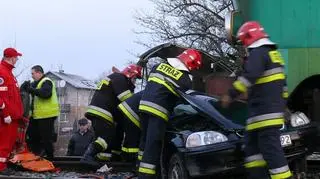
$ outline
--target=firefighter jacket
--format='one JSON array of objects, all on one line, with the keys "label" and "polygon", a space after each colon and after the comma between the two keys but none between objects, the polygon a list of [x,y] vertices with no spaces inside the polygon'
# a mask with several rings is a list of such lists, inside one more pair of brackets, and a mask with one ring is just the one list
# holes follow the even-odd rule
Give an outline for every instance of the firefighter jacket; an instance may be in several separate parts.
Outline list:
[{"label": "firefighter jacket", "polygon": [[286,102],[285,98],[287,95],[286,78],[284,72],[284,61],[282,58],[280,53],[272,46],[263,46],[251,49],[250,49],[248,58],[244,67],[244,71],[233,84],[233,88],[228,91],[232,99],[243,93],[248,92],[248,104],[249,116],[247,123],[246,130],[255,130],[261,128],[276,126],[282,126],[284,122],[284,114]]},{"label": "firefighter jacket", "polygon": [[45,119],[59,116],[60,111],[59,108],[59,104],[56,89],[55,84],[51,79],[47,77],[42,77],[36,84],[36,88],[32,88],[31,87],[30,92],[33,96],[33,103],[32,118],[35,119]]},{"label": "firefighter jacket", "polygon": [[136,93],[131,97],[124,101],[118,105],[119,110],[123,113],[126,118],[128,119],[135,125],[139,128],[140,128],[140,122],[139,111],[139,107],[140,101],[142,97],[142,95],[144,91],[139,91],[141,92]]},{"label": "firefighter jacket", "polygon": [[20,93],[19,87],[17,81],[12,72],[14,66],[4,61],[1,61],[0,66],[0,116],[0,120],[2,120],[7,117],[10,116],[13,121],[22,119],[23,111],[23,106],[21,98]]},{"label": "firefighter jacket", "polygon": [[146,86],[140,102],[139,109],[142,112],[153,115],[153,116],[158,117],[166,121],[169,121],[169,116],[172,112],[176,104],[179,99],[179,96],[175,89],[178,88],[181,90],[187,90],[192,88],[192,83],[189,71],[179,70],[175,68],[168,63],[160,63],[154,67],[151,71],[149,76],[147,85]]},{"label": "firefighter jacket", "polygon": [[123,101],[132,96],[135,87],[131,80],[121,73],[113,73],[101,81],[97,89],[94,94],[90,104],[85,114],[88,119],[96,118],[107,121],[107,122],[112,124],[114,123],[113,114],[115,114],[119,103]]}]

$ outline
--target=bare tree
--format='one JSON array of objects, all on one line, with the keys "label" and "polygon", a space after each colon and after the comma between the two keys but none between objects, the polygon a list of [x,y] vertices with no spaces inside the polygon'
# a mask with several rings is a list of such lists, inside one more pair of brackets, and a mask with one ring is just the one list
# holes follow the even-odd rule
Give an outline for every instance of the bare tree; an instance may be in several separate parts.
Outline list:
[{"label": "bare tree", "polygon": [[21,70],[15,73],[15,77],[18,78],[27,70],[32,66],[30,65],[25,65]]},{"label": "bare tree", "polygon": [[135,32],[140,35],[148,35],[153,43],[147,44],[144,42],[138,41],[138,43],[148,47],[161,43],[168,42],[178,43],[186,46],[200,49],[216,56],[222,60],[230,66],[235,66],[235,62],[238,56],[238,51],[230,45],[228,44],[225,31],[224,22],[224,18],[227,12],[233,9],[231,0],[151,0],[155,6],[155,11],[151,14],[144,12],[137,12],[135,16],[137,23],[141,25],[144,30],[136,31]]},{"label": "bare tree", "polygon": [[95,81],[93,82],[97,84],[100,83],[100,81],[104,79],[113,72],[111,71],[113,70],[107,70],[109,71],[105,71],[100,74],[97,79],[93,80]]}]

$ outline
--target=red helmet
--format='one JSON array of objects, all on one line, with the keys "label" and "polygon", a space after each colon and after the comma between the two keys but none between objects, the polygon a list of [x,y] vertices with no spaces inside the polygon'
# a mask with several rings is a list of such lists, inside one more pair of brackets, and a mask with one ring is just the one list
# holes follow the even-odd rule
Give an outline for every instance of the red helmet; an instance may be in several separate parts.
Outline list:
[{"label": "red helmet", "polygon": [[134,64],[132,64],[130,65],[124,69],[121,73],[125,75],[126,77],[131,78],[142,78],[142,67],[138,65]]},{"label": "red helmet", "polygon": [[264,29],[258,22],[254,21],[250,21],[245,23],[239,28],[239,29],[237,33],[237,37],[242,43],[245,47],[247,47],[258,40],[264,38],[268,38],[268,34],[266,33],[265,33]]},{"label": "red helmet", "polygon": [[184,51],[184,52],[177,56],[177,58],[181,60],[189,70],[199,69],[201,67],[202,63],[202,58],[200,52],[194,49],[188,49]]}]

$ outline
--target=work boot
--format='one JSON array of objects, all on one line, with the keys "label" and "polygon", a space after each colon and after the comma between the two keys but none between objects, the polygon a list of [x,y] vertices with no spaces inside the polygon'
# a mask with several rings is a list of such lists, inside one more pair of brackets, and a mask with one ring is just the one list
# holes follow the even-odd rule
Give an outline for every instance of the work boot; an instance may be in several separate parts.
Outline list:
[{"label": "work boot", "polygon": [[128,163],[130,163],[131,171],[135,173],[136,173],[137,169],[136,167],[137,165],[137,154],[135,153],[129,153],[123,152],[122,154],[125,162]]},{"label": "work boot", "polygon": [[118,154],[112,154],[112,156],[111,161],[114,162],[123,162],[124,161],[122,156]]},{"label": "work boot", "polygon": [[123,152],[122,152],[119,150],[113,150],[111,151],[112,153],[111,161],[114,162],[123,162],[124,160]]},{"label": "work boot", "polygon": [[143,174],[139,173],[138,175],[138,179],[157,179],[157,176],[155,175],[151,175]]},{"label": "work boot", "polygon": [[129,153],[123,152],[122,155],[126,163],[127,162],[134,163],[134,165],[135,165],[137,158],[137,154],[135,153]]},{"label": "work boot", "polygon": [[53,155],[54,154],[50,155],[44,154],[46,155],[40,156],[47,160],[52,161],[53,161],[53,157],[54,159]]},{"label": "work boot", "polygon": [[256,178],[263,179],[270,179],[270,176],[268,170],[264,168],[256,167],[257,168],[253,168],[247,169],[247,179],[258,179]]},{"label": "work boot", "polygon": [[95,143],[91,143],[87,149],[85,153],[82,158],[81,157],[80,163],[86,165],[95,169],[98,169],[100,167],[100,163],[97,161],[95,157],[96,155],[97,154],[102,151],[102,148],[98,145]]}]

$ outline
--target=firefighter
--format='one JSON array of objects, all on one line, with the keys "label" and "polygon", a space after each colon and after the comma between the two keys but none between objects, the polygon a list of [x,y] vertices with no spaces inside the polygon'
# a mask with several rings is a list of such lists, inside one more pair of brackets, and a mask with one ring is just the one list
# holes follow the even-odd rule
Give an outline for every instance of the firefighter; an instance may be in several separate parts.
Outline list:
[{"label": "firefighter", "polygon": [[162,145],[167,123],[170,115],[177,101],[180,99],[178,94],[175,89],[178,88],[182,90],[187,90],[192,88],[192,76],[189,71],[199,69],[202,63],[201,53],[194,49],[187,49],[175,58],[168,58],[166,63],[161,63],[157,65],[151,70],[146,87],[142,96],[139,107],[140,112],[142,112],[142,143],[146,145],[143,147],[145,151],[140,151],[140,154],[143,154],[139,167],[139,178],[155,178],[157,173],[155,169],[159,168],[160,160],[160,156]]},{"label": "firefighter", "polygon": [[3,57],[0,66],[0,174],[7,174],[7,161],[10,154],[13,149],[18,133],[19,120],[23,119],[23,106],[20,94],[18,83],[12,72],[13,69],[17,61],[19,56],[23,55],[13,48],[6,48],[3,53]]},{"label": "firefighter", "polygon": [[133,162],[137,161],[136,160],[137,153],[139,152],[139,145],[141,129],[141,123],[140,125],[141,118],[139,112],[139,106],[142,95],[144,91],[139,91],[141,92],[136,93],[131,97],[124,101],[118,105],[119,110],[122,112],[125,119],[125,138],[123,142],[122,148],[122,152],[123,152],[126,159],[126,161]]},{"label": "firefighter", "polygon": [[223,106],[227,107],[232,100],[239,96],[239,94],[248,92],[248,105],[249,117],[246,122],[245,149],[245,167],[248,172],[248,178],[252,178],[267,179],[267,178],[278,179],[290,178],[292,175],[288,166],[280,141],[280,129],[284,124],[284,114],[286,102],[285,98],[287,94],[285,86],[284,62],[274,42],[270,41],[262,26],[258,22],[250,21],[243,24],[237,33],[237,37],[246,49],[249,54],[246,61],[242,75],[238,77],[229,91],[228,95],[223,96],[221,100]]},{"label": "firefighter", "polygon": [[[121,72],[115,72],[110,75],[101,81],[97,89],[94,94],[88,109],[85,114],[86,118],[92,121],[92,125],[95,133],[96,139],[93,143],[90,144],[81,161],[83,164],[87,164],[95,167],[99,167],[99,161],[103,161],[112,159],[113,161],[115,153],[111,154],[111,149],[121,150],[121,144],[123,136],[123,131],[119,128],[123,128],[121,118],[122,114],[117,108],[120,102],[121,102],[132,96],[132,94],[135,88],[134,82],[136,78],[141,78],[142,74],[142,67],[134,64],[130,65]],[[118,136],[115,136],[117,131],[118,131]],[[115,147],[115,143],[117,143]]]}]

